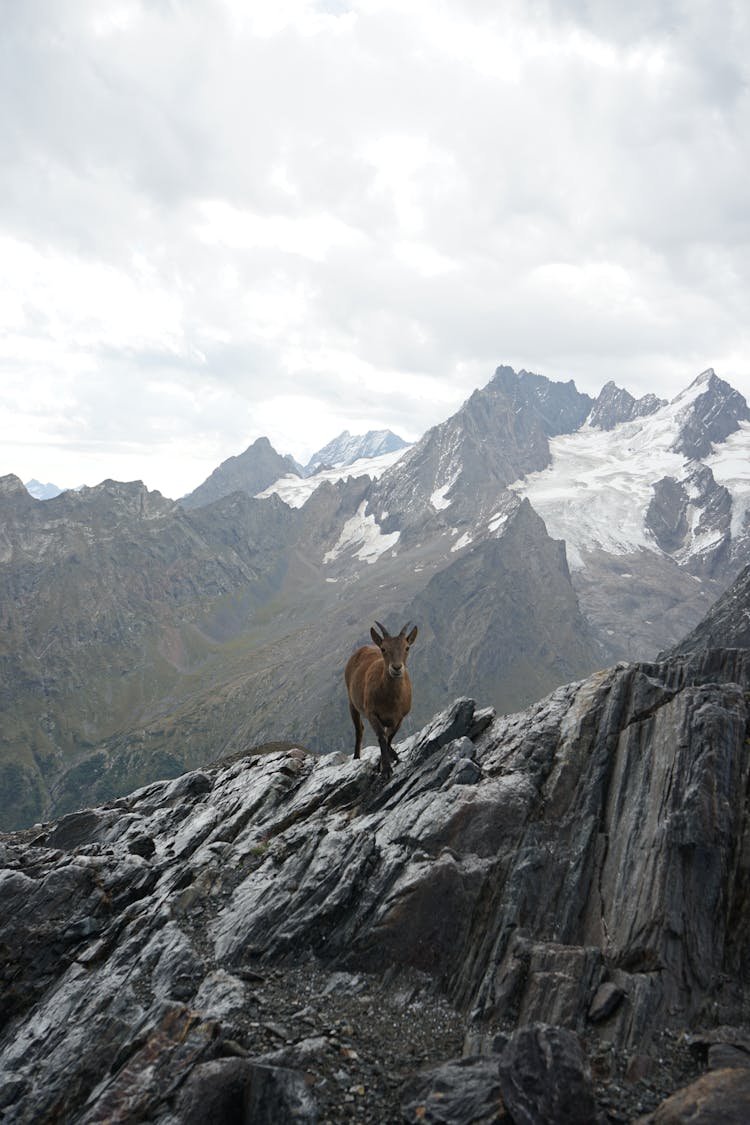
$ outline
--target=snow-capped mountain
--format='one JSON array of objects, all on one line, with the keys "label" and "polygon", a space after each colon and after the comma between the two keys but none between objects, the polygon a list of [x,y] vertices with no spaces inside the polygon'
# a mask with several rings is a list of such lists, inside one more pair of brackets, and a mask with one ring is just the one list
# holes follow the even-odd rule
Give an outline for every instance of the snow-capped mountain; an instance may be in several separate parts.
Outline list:
[{"label": "snow-capped mountain", "polygon": [[577,431],[550,439],[552,464],[513,483],[511,489],[528,498],[554,537],[565,539],[570,567],[582,570],[587,555],[600,550],[612,555],[626,555],[643,550],[667,555],[696,573],[710,574],[732,548],[732,543],[745,527],[750,499],[750,413],[740,396],[708,369],[677,397],[645,416],[600,430],[589,421]]},{"label": "snow-capped mountain", "polygon": [[198,487],[179,501],[184,508],[195,508],[210,504],[236,491],[242,492],[249,496],[279,494],[291,507],[300,507],[323,481],[331,482],[366,473],[375,478],[410,446],[390,430],[369,431],[366,435],[353,436],[345,431],[321,450],[303,467],[290,455],[280,456],[266,437],[259,438],[241,454],[228,458]]},{"label": "snow-capped mountain", "polygon": [[[501,367],[487,386],[474,392],[457,413],[431,430],[383,471],[369,473],[372,481],[320,551],[328,582],[348,580],[352,568],[387,557],[400,558],[402,569],[436,573],[489,540],[503,538],[522,498],[541,516],[550,536],[564,542],[573,584],[594,635],[610,658],[649,658],[684,635],[750,557],[750,413],[742,396],[708,369],[669,403],[650,395],[638,399],[609,382],[595,401],[568,383],[555,383],[531,373]],[[335,473],[300,481],[290,477],[267,488],[295,507],[305,502],[322,480],[334,481]]]},{"label": "snow-capped mountain", "polygon": [[64,490],[51,482],[43,483],[33,478],[25,483],[25,487],[31,496],[40,500],[47,500],[59,495]]},{"label": "snow-capped mountain", "polygon": [[351,435],[349,431],[345,430],[312,456],[303,470],[305,476],[309,476],[318,472],[321,468],[347,466],[364,459],[375,458],[404,449],[410,444],[388,429],[376,431],[372,430],[363,435]]}]

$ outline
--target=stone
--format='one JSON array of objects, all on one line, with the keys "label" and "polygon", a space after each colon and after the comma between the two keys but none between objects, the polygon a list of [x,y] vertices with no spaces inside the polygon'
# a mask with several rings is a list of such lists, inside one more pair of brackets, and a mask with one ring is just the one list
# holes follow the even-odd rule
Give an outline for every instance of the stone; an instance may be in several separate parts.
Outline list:
[{"label": "stone", "polygon": [[597,1114],[592,1086],[578,1038],[566,1029],[540,1024],[519,1028],[512,1034],[500,1057],[499,1072],[502,1095],[514,1125],[597,1125]]},{"label": "stone", "polygon": [[225,1059],[206,1062],[195,1068],[178,1099],[178,1120],[185,1125],[249,1125],[315,1125],[318,1118],[315,1102],[301,1075],[289,1069],[264,1065],[242,1059]]},{"label": "stone", "polygon": [[502,1098],[498,1059],[489,1057],[470,1057],[444,1063],[440,1066],[417,1074],[406,1083],[401,1094],[401,1105],[404,1122],[428,1125],[513,1125],[513,1119],[508,1112]]},{"label": "stone", "polygon": [[729,1044],[712,1044],[708,1051],[708,1065],[710,1069],[720,1069],[728,1067],[750,1067],[750,1055],[746,1049]]},{"label": "stone", "polygon": [[688,1122],[692,1125],[746,1125],[750,1118],[750,1071],[745,1067],[712,1071],[702,1076],[661,1103],[654,1112],[638,1118],[636,1125],[683,1125]]},{"label": "stone", "polygon": [[657,1068],[657,1064],[653,1057],[642,1053],[636,1053],[629,1059],[625,1072],[625,1077],[628,1082],[635,1082],[644,1080],[653,1076]]},{"label": "stone", "polygon": [[606,1021],[614,1012],[624,997],[624,991],[610,980],[599,986],[591,1002],[588,1012],[588,1018],[593,1023],[600,1023]]}]

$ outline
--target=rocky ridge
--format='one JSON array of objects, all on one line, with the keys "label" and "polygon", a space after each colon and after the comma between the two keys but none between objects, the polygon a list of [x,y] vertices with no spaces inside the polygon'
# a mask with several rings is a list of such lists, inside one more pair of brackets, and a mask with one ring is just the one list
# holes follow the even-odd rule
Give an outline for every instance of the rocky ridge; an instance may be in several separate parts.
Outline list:
[{"label": "rocky ridge", "polygon": [[[4,949],[0,1042],[0,1102],[8,1122],[135,1120],[168,1123],[217,1119],[293,1121],[622,1122],[651,1111],[655,1121],[675,1120],[656,1104],[705,1065],[734,1066],[746,1056],[750,973],[745,936],[750,899],[748,822],[750,654],[743,650],[708,650],[658,663],[619,665],[558,689],[525,712],[500,717],[461,698],[398,748],[400,761],[389,784],[379,781],[375,748],[359,763],[339,754],[316,759],[295,748],[263,757],[248,756],[147,787],[118,801],[2,839],[0,943]],[[744,1098],[741,1073],[717,1069],[686,1099]]]}]

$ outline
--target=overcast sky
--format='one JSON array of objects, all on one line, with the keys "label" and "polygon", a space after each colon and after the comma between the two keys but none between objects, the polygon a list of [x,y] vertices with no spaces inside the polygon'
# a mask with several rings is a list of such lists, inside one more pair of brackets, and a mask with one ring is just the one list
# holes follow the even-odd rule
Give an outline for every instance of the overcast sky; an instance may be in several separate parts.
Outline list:
[{"label": "overcast sky", "polygon": [[0,0],[0,471],[67,485],[137,478],[175,498],[199,484],[218,463],[265,433],[277,449],[303,460],[340,431],[390,427],[411,440],[451,413],[504,362],[595,392],[610,378],[632,391],[672,397],[708,365],[750,398],[750,7],[745,0],[547,0],[64,0]]}]

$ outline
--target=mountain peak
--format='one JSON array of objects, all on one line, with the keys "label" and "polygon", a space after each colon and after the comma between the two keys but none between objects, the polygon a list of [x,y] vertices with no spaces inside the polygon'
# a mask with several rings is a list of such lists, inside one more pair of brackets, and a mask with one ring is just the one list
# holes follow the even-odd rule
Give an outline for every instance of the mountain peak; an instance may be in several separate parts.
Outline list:
[{"label": "mountain peak", "polygon": [[605,384],[595,402],[587,419],[588,424],[592,427],[609,431],[619,424],[654,413],[667,403],[650,393],[638,399],[624,389],[617,386],[611,379]]},{"label": "mountain peak", "polygon": [[0,477],[0,498],[22,498],[28,501],[30,495],[20,478],[13,473]]},{"label": "mountain peak", "polygon": [[304,468],[304,475],[308,477],[323,467],[344,466],[349,465],[360,459],[377,457],[406,447],[409,443],[389,429],[379,430],[369,430],[365,435],[353,435],[346,429],[335,438],[315,453]]},{"label": "mountain peak", "polygon": [[281,477],[291,474],[300,475],[292,457],[279,455],[266,436],[260,436],[241,454],[230,457],[219,465],[202,484],[178,502],[185,508],[203,507],[238,490],[250,496],[255,496]]},{"label": "mountain peak", "polygon": [[33,478],[25,483],[25,488],[34,499],[45,500],[53,498],[65,490],[50,481],[45,483]]},{"label": "mountain peak", "polygon": [[672,449],[692,459],[699,459],[709,455],[714,445],[721,443],[739,428],[740,422],[750,420],[750,412],[745,398],[728,383],[716,375],[712,368],[707,368],[686,389],[672,401],[672,406],[679,408],[679,434]]}]

